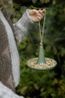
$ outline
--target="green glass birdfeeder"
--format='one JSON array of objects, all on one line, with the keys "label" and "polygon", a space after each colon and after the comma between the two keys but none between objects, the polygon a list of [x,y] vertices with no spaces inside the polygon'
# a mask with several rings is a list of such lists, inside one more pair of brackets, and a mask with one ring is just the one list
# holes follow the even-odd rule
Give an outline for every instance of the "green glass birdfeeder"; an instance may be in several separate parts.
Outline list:
[{"label": "green glass birdfeeder", "polygon": [[44,33],[45,23],[46,18],[46,14],[45,12],[44,19],[42,29],[41,28],[41,23],[39,21],[39,27],[40,37],[40,41],[39,52],[39,56],[35,58],[32,58],[27,61],[27,66],[33,69],[40,70],[45,70],[54,68],[57,64],[57,63],[54,59],[45,57],[44,53],[43,42]]}]

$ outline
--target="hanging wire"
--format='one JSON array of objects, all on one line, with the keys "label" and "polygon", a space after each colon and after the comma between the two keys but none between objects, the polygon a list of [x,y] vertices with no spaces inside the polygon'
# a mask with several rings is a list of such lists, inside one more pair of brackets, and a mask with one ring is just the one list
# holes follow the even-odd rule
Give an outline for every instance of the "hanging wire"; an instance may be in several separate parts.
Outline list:
[{"label": "hanging wire", "polygon": [[39,21],[39,28],[40,40],[41,41],[42,34],[41,31],[41,23]]},{"label": "hanging wire", "polygon": [[43,41],[45,30],[45,26],[46,16],[46,12],[45,10],[44,20],[43,21],[42,32],[42,36],[41,39],[43,43]]},{"label": "hanging wire", "polygon": [[43,39],[45,30],[45,25],[46,15],[46,11],[44,17],[42,26],[41,28],[41,23],[39,21],[39,27],[40,39],[40,43],[42,44],[43,43]]}]

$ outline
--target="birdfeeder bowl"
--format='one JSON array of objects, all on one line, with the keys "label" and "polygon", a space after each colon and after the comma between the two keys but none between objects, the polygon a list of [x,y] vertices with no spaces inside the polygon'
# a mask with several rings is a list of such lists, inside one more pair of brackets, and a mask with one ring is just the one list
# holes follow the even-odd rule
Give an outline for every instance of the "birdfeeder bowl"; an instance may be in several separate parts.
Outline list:
[{"label": "birdfeeder bowl", "polygon": [[46,63],[42,64],[44,63],[38,64],[37,62],[38,58],[32,58],[28,60],[27,63],[28,67],[33,68],[31,69],[44,70],[53,69],[56,65],[57,63],[54,59],[50,58],[45,58]]}]

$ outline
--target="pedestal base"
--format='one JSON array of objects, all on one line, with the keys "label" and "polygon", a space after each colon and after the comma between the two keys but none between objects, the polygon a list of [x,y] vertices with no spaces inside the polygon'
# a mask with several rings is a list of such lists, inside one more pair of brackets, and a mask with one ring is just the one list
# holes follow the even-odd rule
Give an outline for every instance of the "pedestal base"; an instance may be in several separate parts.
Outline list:
[{"label": "pedestal base", "polygon": [[37,62],[38,58],[31,58],[33,59],[29,59],[27,62],[27,66],[33,69],[41,70],[45,70],[54,68],[56,66],[57,62],[53,59],[49,58],[45,58],[46,63],[42,64],[37,64]]}]

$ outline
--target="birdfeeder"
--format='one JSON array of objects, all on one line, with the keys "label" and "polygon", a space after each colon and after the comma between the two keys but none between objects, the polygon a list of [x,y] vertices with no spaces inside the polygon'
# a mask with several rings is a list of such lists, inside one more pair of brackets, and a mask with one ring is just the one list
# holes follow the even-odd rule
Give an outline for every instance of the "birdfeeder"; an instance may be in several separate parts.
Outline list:
[{"label": "birdfeeder", "polygon": [[38,23],[39,25],[40,40],[39,52],[39,56],[35,58],[32,58],[27,61],[27,66],[33,69],[40,70],[44,70],[53,69],[57,64],[57,63],[54,59],[46,57],[45,57],[44,53],[45,54],[44,52],[43,43],[44,31],[45,27],[46,13],[45,11],[45,13],[43,23],[42,29],[41,27],[41,23],[40,22]]}]

